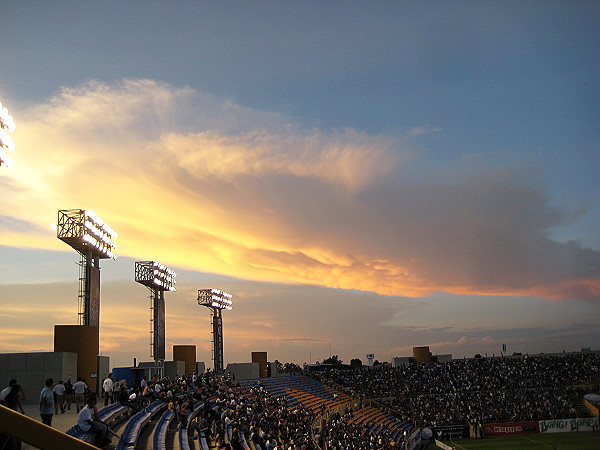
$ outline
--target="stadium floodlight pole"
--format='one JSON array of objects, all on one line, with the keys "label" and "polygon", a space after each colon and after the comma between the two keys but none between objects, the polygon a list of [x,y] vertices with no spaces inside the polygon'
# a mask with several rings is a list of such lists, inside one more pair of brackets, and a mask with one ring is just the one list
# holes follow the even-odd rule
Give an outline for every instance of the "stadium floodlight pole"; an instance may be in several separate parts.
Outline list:
[{"label": "stadium floodlight pole", "polygon": [[7,153],[7,151],[14,151],[15,145],[11,137],[7,132],[13,132],[16,128],[16,126],[12,116],[8,112],[7,108],[0,103],[0,166],[5,165],[9,168],[12,164],[12,160]]},{"label": "stadium floodlight pole", "polygon": [[165,306],[164,291],[175,291],[175,283],[176,273],[164,265],[154,261],[137,261],[135,264],[135,281],[144,285],[149,289],[151,293],[150,298],[151,304],[150,308],[151,312],[151,356],[157,364],[165,360]]},{"label": "stadium floodlight pole", "polygon": [[222,310],[232,310],[232,295],[217,289],[202,289],[198,291],[198,304],[209,308],[212,314],[213,338],[213,357],[214,371],[215,375],[219,375],[224,371],[223,362],[223,342],[222,319]]},{"label": "stadium floodlight pole", "polygon": [[79,308],[78,312],[79,318],[79,325],[90,325],[99,327],[100,307],[100,274],[99,259],[116,259],[115,250],[117,246],[114,241],[118,234],[91,210],[71,209],[58,211],[57,237],[69,245],[81,255],[80,266]]}]

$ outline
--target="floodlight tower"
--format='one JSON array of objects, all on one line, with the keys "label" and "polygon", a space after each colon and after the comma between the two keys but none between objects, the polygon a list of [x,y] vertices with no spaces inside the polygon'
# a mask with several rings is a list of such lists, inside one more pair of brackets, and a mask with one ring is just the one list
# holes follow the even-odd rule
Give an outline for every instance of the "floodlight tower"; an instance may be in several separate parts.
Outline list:
[{"label": "floodlight tower", "polygon": [[8,132],[12,132],[15,130],[16,126],[12,116],[8,112],[7,108],[0,103],[0,166],[5,165],[9,168],[12,164],[12,159],[8,156],[7,151],[13,151],[15,146],[14,142]]},{"label": "floodlight tower", "polygon": [[213,352],[214,374],[220,374],[223,372],[223,343],[222,320],[222,310],[232,310],[232,295],[217,289],[202,289],[198,291],[198,304],[209,308],[212,314],[213,338]]},{"label": "floodlight tower", "polygon": [[150,290],[151,310],[151,356],[157,364],[165,360],[165,306],[164,291],[175,291],[175,281],[176,273],[164,265],[154,261],[137,261],[135,264],[135,281],[144,285]]},{"label": "floodlight tower", "polygon": [[93,211],[78,209],[58,210],[57,237],[69,245],[81,255],[80,266],[79,309],[78,307],[79,325],[89,325],[99,327],[100,307],[100,274],[99,259],[116,259],[115,249],[117,247],[113,240],[117,238],[117,233],[105,223]]}]

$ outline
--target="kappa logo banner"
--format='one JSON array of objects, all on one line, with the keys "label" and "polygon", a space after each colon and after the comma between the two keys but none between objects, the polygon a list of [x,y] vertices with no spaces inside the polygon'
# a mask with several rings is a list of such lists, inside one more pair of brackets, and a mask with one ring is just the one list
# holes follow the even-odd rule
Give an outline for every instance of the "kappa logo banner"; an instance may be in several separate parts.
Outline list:
[{"label": "kappa logo banner", "polygon": [[508,423],[500,423],[484,424],[483,427],[485,436],[498,436],[505,435],[528,434],[535,434],[539,433],[539,422],[535,421],[526,421],[528,422]]}]

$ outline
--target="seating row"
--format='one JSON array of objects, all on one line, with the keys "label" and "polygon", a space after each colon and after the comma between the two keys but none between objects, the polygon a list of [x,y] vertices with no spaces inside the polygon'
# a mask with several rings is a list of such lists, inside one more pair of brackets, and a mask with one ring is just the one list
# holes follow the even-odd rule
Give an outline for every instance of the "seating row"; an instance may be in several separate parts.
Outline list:
[{"label": "seating row", "polygon": [[[130,408],[122,404],[117,402],[103,408],[98,411],[98,418],[107,425],[112,428],[114,424],[120,421],[130,413]],[[67,430],[65,433],[76,438],[89,443],[93,443],[94,439],[94,435],[92,433],[84,431],[76,424]]]},{"label": "seating row", "polygon": [[166,403],[160,400],[157,400],[132,417],[131,417],[122,433],[115,450],[122,450],[135,448],[137,441],[142,430],[155,414],[166,407]]},{"label": "seating row", "polygon": [[194,405],[187,418],[187,423],[185,428],[180,427],[178,435],[179,445],[181,450],[191,450],[189,439],[193,436],[189,436],[188,432],[190,425],[194,419],[198,414],[201,408],[204,404],[203,402],[199,402]]}]

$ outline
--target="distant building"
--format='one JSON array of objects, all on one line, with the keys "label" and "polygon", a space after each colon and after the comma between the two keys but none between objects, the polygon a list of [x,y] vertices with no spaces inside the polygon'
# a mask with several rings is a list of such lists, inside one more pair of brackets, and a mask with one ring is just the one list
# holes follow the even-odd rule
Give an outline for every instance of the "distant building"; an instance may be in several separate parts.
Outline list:
[{"label": "distant building", "polygon": [[410,364],[412,362],[413,358],[409,357],[394,357],[392,360],[392,367],[394,368]]},{"label": "distant building", "polygon": [[413,356],[411,357],[406,356],[402,357],[396,357],[392,358],[391,364],[394,368],[412,363],[435,362],[446,362],[452,360],[452,354],[436,355],[432,355],[430,351],[429,346],[419,346],[417,347],[413,347]]},{"label": "distant building", "polygon": [[259,363],[259,378],[265,378],[269,376],[268,371],[268,367],[267,352],[251,352],[251,359],[253,363]]},{"label": "distant building", "polygon": [[228,375],[236,380],[255,379],[260,378],[260,367],[258,362],[252,362],[250,363],[229,363],[226,368],[224,372],[226,376]]}]

